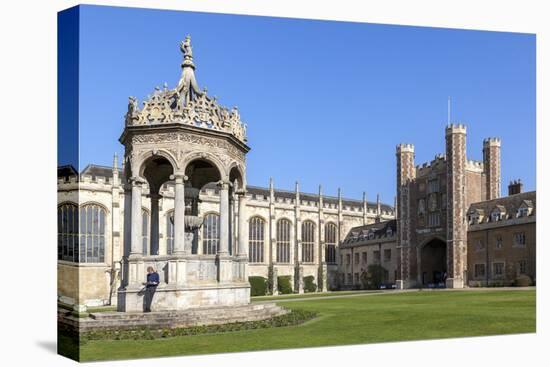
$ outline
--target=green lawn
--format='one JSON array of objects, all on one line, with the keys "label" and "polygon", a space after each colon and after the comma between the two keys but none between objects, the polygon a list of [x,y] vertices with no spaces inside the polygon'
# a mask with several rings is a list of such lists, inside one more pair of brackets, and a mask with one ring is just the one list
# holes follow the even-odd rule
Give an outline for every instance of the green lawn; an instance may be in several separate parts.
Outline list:
[{"label": "green lawn", "polygon": [[315,292],[313,293],[291,294],[282,295],[274,296],[259,296],[251,297],[251,301],[254,302],[272,301],[292,299],[299,298],[309,298],[330,297],[346,295],[358,294],[369,293],[380,293],[383,291],[377,290],[364,290],[362,291],[336,291],[319,293]]},{"label": "green lawn", "polygon": [[182,355],[306,347],[442,338],[535,332],[535,290],[524,291],[422,291],[410,293],[370,295],[328,299],[316,299],[281,303],[286,308],[314,310],[320,313],[319,317],[302,325],[296,326],[205,335],[187,336],[153,340],[88,341],[81,349],[81,361],[137,358]]}]

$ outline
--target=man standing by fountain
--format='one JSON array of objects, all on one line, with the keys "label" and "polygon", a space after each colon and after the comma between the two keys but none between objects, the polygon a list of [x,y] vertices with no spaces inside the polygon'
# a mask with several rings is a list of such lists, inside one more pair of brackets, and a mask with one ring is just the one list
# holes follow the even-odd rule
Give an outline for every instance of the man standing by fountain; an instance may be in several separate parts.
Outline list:
[{"label": "man standing by fountain", "polygon": [[159,275],[151,265],[147,269],[148,274],[147,275],[147,282],[145,283],[144,306],[144,312],[151,312],[151,306],[154,294],[158,285],[160,281]]}]

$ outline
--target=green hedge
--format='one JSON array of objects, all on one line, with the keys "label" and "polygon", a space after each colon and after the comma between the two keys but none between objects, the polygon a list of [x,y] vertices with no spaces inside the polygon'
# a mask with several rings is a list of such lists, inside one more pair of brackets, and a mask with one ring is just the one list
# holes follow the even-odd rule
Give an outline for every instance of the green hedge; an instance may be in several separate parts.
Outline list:
[{"label": "green hedge", "polygon": [[380,265],[376,264],[372,264],[368,266],[367,271],[363,271],[360,276],[362,289],[380,289],[380,285],[383,283],[384,275],[386,269]]},{"label": "green hedge", "polygon": [[251,286],[251,296],[263,296],[267,294],[268,285],[267,280],[266,278],[258,276],[252,276],[248,278],[248,279]]},{"label": "green hedge", "polygon": [[314,282],[314,276],[307,276],[303,278],[304,284],[304,292],[314,292],[317,290],[317,286]]},{"label": "green hedge", "polygon": [[526,275],[519,275],[515,280],[515,286],[520,287],[526,287],[531,285],[532,283],[530,276]]},{"label": "green hedge", "polygon": [[130,330],[98,330],[86,332],[81,335],[80,340],[81,344],[85,344],[88,340],[104,340],[108,339],[115,340],[134,339],[132,340],[152,339],[203,334],[228,332],[276,327],[292,326],[301,324],[316,317],[318,312],[303,310],[292,310],[291,312],[265,320],[241,322],[237,322],[217,325],[208,325],[180,328],[152,329],[143,327]]},{"label": "green hedge", "polygon": [[291,276],[278,276],[277,279],[278,290],[279,294],[290,294],[293,292],[291,284]]}]

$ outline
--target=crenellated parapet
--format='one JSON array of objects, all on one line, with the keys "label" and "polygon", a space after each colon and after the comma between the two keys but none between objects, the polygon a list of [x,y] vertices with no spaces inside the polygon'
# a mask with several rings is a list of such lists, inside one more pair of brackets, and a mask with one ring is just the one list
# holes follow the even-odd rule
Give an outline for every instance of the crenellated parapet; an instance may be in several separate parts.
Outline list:
[{"label": "crenellated parapet", "polygon": [[404,153],[406,152],[410,153],[414,153],[414,146],[413,144],[403,143],[402,144],[398,144],[396,147],[396,153]]},{"label": "crenellated parapet", "polygon": [[453,134],[466,134],[467,132],[467,130],[466,125],[459,123],[453,124],[455,123],[451,124],[448,124],[445,129],[446,135]]},{"label": "crenellated parapet", "polygon": [[483,140],[483,145],[484,147],[488,147],[492,146],[499,147],[501,146],[501,139],[496,137],[490,137]]}]

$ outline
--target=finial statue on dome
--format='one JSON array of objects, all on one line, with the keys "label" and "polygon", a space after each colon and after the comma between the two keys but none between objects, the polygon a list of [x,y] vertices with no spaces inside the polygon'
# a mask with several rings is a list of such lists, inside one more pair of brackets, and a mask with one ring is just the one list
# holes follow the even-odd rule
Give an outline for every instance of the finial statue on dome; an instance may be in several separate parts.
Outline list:
[{"label": "finial statue on dome", "polygon": [[192,59],[192,52],[191,39],[190,35],[187,35],[185,39],[185,40],[180,43],[180,48],[183,54],[185,59]]},{"label": "finial statue on dome", "polygon": [[181,65],[182,69],[182,75],[176,89],[180,101],[182,106],[186,105],[191,101],[195,100],[197,96],[204,94],[200,89],[196,80],[194,71],[195,67],[193,60],[191,41],[191,36],[187,35],[184,41],[180,42],[180,49],[184,56],[184,59]]}]

